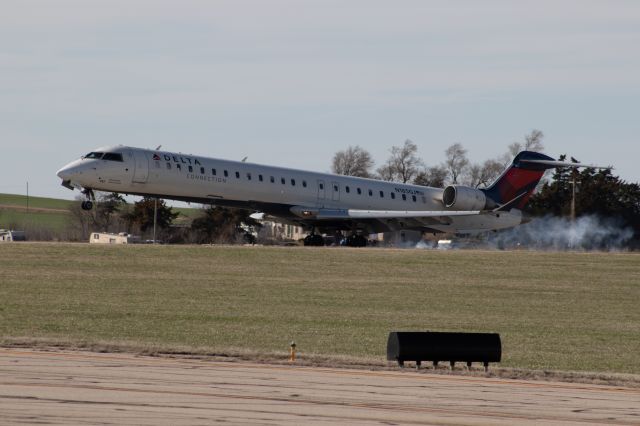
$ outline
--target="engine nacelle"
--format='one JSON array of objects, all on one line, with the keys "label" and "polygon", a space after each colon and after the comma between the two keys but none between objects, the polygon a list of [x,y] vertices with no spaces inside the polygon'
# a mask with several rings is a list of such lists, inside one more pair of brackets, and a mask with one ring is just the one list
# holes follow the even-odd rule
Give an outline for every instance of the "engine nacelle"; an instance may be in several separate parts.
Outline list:
[{"label": "engine nacelle", "polygon": [[446,208],[451,208],[457,210],[482,210],[496,207],[496,203],[492,200],[486,197],[485,193],[477,189],[461,185],[450,185],[444,189],[443,198],[443,203]]}]

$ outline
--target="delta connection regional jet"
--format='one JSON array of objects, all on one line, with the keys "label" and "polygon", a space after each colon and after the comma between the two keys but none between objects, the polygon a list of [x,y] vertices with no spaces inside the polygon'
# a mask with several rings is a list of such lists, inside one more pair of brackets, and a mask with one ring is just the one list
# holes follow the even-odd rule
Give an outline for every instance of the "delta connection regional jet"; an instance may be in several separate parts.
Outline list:
[{"label": "delta connection regional jet", "polygon": [[519,153],[510,165],[490,187],[482,189],[452,184],[444,189],[270,166],[122,146],[98,148],[56,172],[65,187],[80,190],[87,198],[82,207],[88,210],[92,208],[93,190],[129,194],[247,209],[263,213],[268,218],[285,223],[300,225],[311,231],[304,245],[323,245],[323,239],[317,232],[344,230],[354,232],[348,240],[349,245],[366,245],[364,234],[403,230],[467,234],[513,227],[523,223],[522,210],[546,169],[564,166],[580,168],[583,164],[559,162],[541,153],[525,151]]}]

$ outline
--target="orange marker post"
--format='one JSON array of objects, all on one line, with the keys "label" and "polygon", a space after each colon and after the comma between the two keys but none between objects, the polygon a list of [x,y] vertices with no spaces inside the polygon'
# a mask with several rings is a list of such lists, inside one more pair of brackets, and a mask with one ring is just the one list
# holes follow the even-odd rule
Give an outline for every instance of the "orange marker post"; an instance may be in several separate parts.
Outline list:
[{"label": "orange marker post", "polygon": [[296,353],[296,345],[294,341],[292,341],[290,345],[290,357],[289,362],[293,363],[294,361],[295,363]]}]

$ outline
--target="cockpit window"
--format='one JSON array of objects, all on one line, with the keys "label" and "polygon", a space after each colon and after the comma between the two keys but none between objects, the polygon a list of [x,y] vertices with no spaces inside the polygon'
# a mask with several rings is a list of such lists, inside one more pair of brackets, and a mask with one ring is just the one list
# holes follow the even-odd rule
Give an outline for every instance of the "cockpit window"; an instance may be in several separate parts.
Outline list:
[{"label": "cockpit window", "polygon": [[92,152],[88,154],[83,158],[92,159],[100,159],[103,155],[105,153],[97,152]]},{"label": "cockpit window", "polygon": [[105,153],[103,157],[101,158],[104,160],[110,161],[114,161],[123,162],[123,158],[122,154],[118,153]]}]

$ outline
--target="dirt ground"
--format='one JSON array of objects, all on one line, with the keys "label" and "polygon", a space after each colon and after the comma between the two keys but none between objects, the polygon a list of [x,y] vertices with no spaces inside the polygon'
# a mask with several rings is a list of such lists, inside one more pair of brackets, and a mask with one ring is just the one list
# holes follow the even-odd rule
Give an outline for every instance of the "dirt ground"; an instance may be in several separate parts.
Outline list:
[{"label": "dirt ground", "polygon": [[2,348],[0,352],[0,423],[13,424],[196,424],[224,423],[229,424],[442,424],[538,424],[542,422],[557,424],[638,424],[640,420],[640,389],[596,385],[437,375],[403,371],[375,371],[184,359],[155,358],[134,355]]}]

